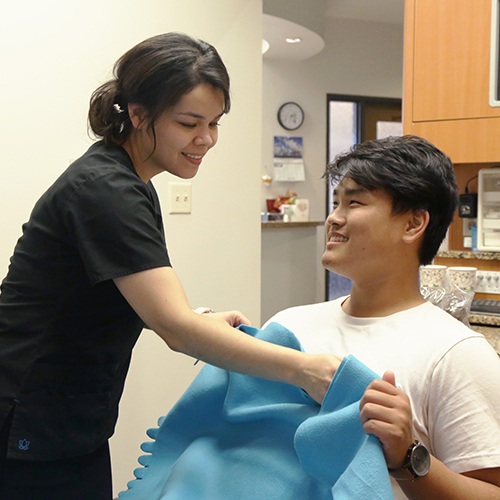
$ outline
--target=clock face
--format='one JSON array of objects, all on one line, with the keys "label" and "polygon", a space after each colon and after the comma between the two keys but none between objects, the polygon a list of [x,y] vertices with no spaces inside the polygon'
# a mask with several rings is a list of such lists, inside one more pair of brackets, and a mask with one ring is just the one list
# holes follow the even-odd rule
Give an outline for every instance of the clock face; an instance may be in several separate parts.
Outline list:
[{"label": "clock face", "polygon": [[294,130],[299,128],[302,124],[304,120],[304,112],[300,105],[296,103],[292,102],[287,102],[280,107],[278,111],[278,121],[282,127],[288,130]]},{"label": "clock face", "polygon": [[414,449],[411,456],[411,461],[415,472],[418,476],[422,476],[426,475],[429,470],[430,466],[430,459],[428,451],[422,446],[417,445]]}]

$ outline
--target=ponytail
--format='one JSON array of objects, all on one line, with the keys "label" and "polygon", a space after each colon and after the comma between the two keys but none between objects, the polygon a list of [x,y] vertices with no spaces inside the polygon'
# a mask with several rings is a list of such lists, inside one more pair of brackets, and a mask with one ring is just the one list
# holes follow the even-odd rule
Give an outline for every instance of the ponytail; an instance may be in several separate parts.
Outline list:
[{"label": "ponytail", "polygon": [[131,124],[128,112],[127,105],[122,102],[118,86],[118,81],[114,79],[105,83],[96,89],[91,96],[88,117],[89,126],[95,136],[102,137],[105,143],[119,145],[125,142],[130,132]]}]

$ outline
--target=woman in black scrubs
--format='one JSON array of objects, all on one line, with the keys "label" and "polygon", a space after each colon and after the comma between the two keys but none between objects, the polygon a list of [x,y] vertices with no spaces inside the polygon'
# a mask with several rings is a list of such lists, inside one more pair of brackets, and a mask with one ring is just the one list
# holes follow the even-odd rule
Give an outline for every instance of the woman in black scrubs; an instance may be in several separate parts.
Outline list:
[{"label": "woman in black scrubs", "polygon": [[89,123],[98,140],[60,176],[37,202],[17,244],[0,295],[0,497],[4,500],[110,499],[112,495],[108,440],[113,432],[133,346],[145,325],[156,332],[172,349],[223,368],[301,386],[320,402],[339,363],[335,356],[306,354],[253,339],[233,327],[249,321],[237,311],[201,315],[192,310],[171,265],[166,245],[159,201],[150,179],[165,170],[185,180],[195,176],[206,153],[216,144],[220,118],[230,110],[229,75],[214,46],[175,32],[147,39],[124,54],[115,65],[114,78],[97,89],[90,100]]}]

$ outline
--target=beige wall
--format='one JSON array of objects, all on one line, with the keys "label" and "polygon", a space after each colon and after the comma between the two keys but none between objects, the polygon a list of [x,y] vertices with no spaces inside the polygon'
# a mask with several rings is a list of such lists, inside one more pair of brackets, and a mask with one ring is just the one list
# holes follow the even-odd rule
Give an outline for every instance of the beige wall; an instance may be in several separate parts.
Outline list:
[{"label": "beige wall", "polygon": [[[0,273],[4,275],[15,243],[35,201],[72,160],[82,154],[91,142],[86,133],[86,116],[89,97],[94,88],[108,77],[114,61],[128,48],[145,38],[161,32],[176,30],[204,38],[218,48],[228,67],[232,80],[233,111],[221,121],[219,145],[207,157],[197,178],[192,181],[192,215],[168,215],[168,176],[164,174],[154,179],[163,207],[167,238],[173,262],[193,306],[208,305],[216,309],[240,308],[258,325],[260,318],[260,253],[259,184],[261,153],[261,22],[262,2],[258,0],[142,0],[76,0],[69,2],[60,0],[28,1],[3,4],[0,13],[0,52],[1,56],[0,105],[2,120],[0,127],[1,160],[0,205]],[[116,434],[112,441],[113,463],[116,493],[124,488],[137,464],[140,443],[146,440],[145,429],[154,426],[158,417],[164,414],[183,391],[199,368],[193,366],[193,360],[171,353],[151,332],[145,331],[135,351]]]}]

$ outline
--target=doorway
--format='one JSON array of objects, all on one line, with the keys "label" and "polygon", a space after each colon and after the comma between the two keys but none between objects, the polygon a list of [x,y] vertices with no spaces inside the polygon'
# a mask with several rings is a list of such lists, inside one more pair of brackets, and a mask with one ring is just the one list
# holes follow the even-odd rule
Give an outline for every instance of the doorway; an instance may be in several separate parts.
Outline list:
[{"label": "doorway", "polygon": [[[390,136],[402,135],[402,100],[398,99],[328,94],[327,99],[328,132],[327,149],[327,162],[333,161],[336,155],[349,149],[353,145],[368,140],[372,140]],[[352,283],[349,279],[326,270],[326,277],[325,282],[326,286],[325,295],[327,301],[350,293]],[[333,205],[333,190],[331,185],[327,185],[327,212],[331,212]]]}]

